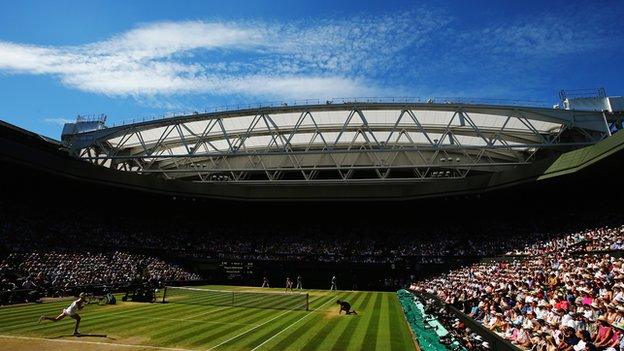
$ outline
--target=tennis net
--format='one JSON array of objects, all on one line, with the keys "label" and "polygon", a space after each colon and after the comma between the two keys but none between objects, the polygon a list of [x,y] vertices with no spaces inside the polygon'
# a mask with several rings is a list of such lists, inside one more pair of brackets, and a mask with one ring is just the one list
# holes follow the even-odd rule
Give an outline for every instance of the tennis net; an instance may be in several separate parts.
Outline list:
[{"label": "tennis net", "polygon": [[299,293],[293,292],[289,293],[275,292],[237,291],[217,290],[189,287],[180,287],[166,286],[163,293],[162,302],[204,305],[243,307],[296,310],[307,310],[309,305],[309,295],[306,293]]}]

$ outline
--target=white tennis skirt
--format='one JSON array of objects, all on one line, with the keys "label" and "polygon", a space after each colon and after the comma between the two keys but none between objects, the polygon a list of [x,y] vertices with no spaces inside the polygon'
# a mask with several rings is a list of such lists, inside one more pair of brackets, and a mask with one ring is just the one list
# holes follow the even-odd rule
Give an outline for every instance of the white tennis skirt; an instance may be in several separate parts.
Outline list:
[{"label": "white tennis skirt", "polygon": [[67,309],[63,309],[63,313],[68,316],[72,316],[76,315],[76,311],[75,310]]}]

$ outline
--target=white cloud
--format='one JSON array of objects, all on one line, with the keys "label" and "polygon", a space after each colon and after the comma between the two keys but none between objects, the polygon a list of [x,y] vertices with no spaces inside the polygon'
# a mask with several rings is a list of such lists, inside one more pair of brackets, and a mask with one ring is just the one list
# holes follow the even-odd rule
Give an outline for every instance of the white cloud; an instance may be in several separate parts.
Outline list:
[{"label": "white cloud", "polygon": [[421,91],[453,91],[452,82],[462,81],[461,89],[469,91],[476,88],[465,85],[468,77],[480,90],[484,82],[508,79],[511,75],[530,76],[526,72],[537,67],[545,69],[549,59],[586,52],[616,45],[612,33],[600,26],[609,16],[602,11],[588,19],[584,14],[547,15],[491,21],[478,28],[460,28],[458,21],[444,12],[429,8],[387,15],[358,16],[345,20],[328,19],[279,23],[244,21],[233,22],[211,21],[160,22],[145,24],[102,41],[72,46],[37,46],[0,40],[0,73],[53,75],[66,86],[84,91],[112,96],[132,96],[143,100],[158,101],[157,97],[189,95],[238,96],[284,99],[343,97],[371,95],[410,95],[409,91],[391,87],[403,85]]},{"label": "white cloud", "polygon": [[63,118],[47,118],[43,120],[46,121],[44,122],[62,126],[67,123],[71,123],[75,121],[69,119]]},{"label": "white cloud", "polygon": [[480,30],[469,33],[462,36],[470,44],[470,48],[497,55],[521,55],[527,57],[539,57],[544,58],[590,51],[606,47],[611,43],[618,45],[618,34],[601,31],[601,25],[610,16],[602,10],[593,11],[588,9],[588,13],[572,12],[568,11],[554,15],[550,14],[535,16],[531,18],[525,17],[488,26]]},{"label": "white cloud", "polygon": [[188,21],[184,22],[163,22],[144,25],[108,40],[87,46],[88,51],[105,56],[125,56],[137,60],[164,57],[179,52],[196,49],[231,48],[252,48],[261,44],[265,39],[265,34],[262,27],[245,27],[235,23],[209,23],[198,21]]},{"label": "white cloud", "polygon": [[162,22],[143,25],[103,41],[76,46],[46,47],[0,41],[0,72],[55,75],[64,85],[85,91],[115,96],[140,96],[184,94],[243,95],[283,98],[298,98],[364,95],[373,95],[387,90],[375,86],[368,76],[359,72],[384,69],[383,62],[395,52],[422,39],[422,33],[432,29],[436,22],[424,14],[421,20],[408,18],[414,14],[410,12],[396,17],[364,18],[354,21],[322,21],[288,24],[236,22]]}]

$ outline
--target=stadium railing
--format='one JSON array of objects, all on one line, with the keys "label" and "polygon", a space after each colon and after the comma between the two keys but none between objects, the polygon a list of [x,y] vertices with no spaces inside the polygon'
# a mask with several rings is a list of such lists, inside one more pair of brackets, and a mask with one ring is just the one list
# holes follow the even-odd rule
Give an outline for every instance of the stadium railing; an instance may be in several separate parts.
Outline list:
[{"label": "stadium railing", "polygon": [[163,291],[162,302],[180,303],[201,305],[241,307],[294,310],[309,310],[309,294],[305,293],[291,292],[264,292],[250,291],[228,290],[217,290],[189,287],[182,287],[166,286]]},{"label": "stadium railing", "polygon": [[417,307],[413,300],[413,295],[409,292],[405,290],[399,290],[397,294],[400,303],[402,307],[404,316],[409,326],[415,341],[418,346],[417,349],[421,349],[439,351],[447,350],[446,346],[442,344],[440,338],[434,329],[425,321],[425,317]]},{"label": "stadium railing", "polygon": [[457,318],[464,323],[465,326],[469,328],[474,332],[478,334],[486,341],[490,344],[490,349],[500,351],[520,351],[523,350],[488,329],[453,306],[444,302],[436,296],[425,292],[412,291],[410,292],[422,299],[433,299],[437,305],[442,306],[449,312],[453,314]]}]

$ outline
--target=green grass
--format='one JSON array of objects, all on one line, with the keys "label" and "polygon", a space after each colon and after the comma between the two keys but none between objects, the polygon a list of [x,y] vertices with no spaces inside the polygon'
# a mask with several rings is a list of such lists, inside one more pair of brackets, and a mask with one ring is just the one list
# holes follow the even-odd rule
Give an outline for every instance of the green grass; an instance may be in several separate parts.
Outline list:
[{"label": "green grass", "polygon": [[[310,311],[213,306],[207,306],[176,301],[164,304],[122,302],[109,306],[90,305],[81,311],[82,320],[80,329],[83,334],[104,334],[108,337],[74,337],[70,335],[73,330],[73,320],[68,318],[55,323],[49,322],[37,323],[37,319],[41,314],[54,315],[69,304],[67,300],[34,305],[12,306],[0,308],[0,347],[14,336],[33,338],[20,341],[42,342],[38,338],[57,340],[50,349],[67,349],[68,345],[84,347],[92,345],[99,350],[104,345],[88,344],[96,342],[153,346],[165,349],[172,348],[183,350],[407,350],[414,350],[415,346],[395,293],[309,290]],[[351,303],[358,315],[338,315],[337,299],[344,299]],[[206,288],[224,290],[249,290],[255,288],[220,286],[207,286]],[[70,344],[71,340],[84,344]],[[118,346],[110,349],[123,350]],[[284,289],[270,289],[280,292]]]}]

